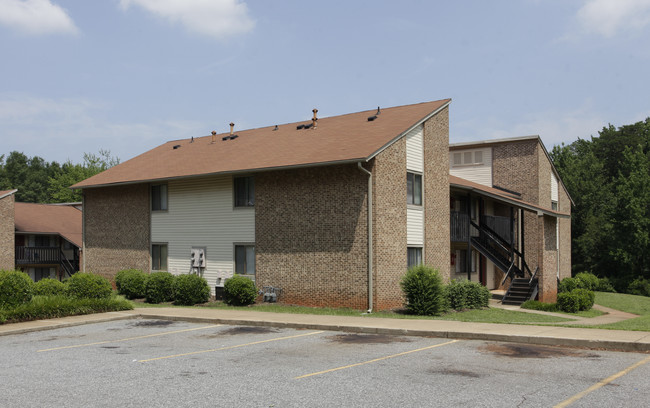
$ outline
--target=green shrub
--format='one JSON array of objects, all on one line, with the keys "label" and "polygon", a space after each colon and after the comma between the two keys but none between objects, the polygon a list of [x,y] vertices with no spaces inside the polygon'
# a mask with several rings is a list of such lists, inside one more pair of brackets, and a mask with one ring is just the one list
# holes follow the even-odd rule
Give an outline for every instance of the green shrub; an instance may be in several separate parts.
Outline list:
[{"label": "green shrub", "polygon": [[234,275],[234,276],[226,280],[224,284],[224,302],[229,305],[240,306],[248,305],[254,303],[257,296],[257,291],[254,282],[249,278],[239,275]]},{"label": "green shrub", "polygon": [[33,294],[33,286],[34,284],[30,277],[24,272],[14,270],[8,271],[0,271],[0,308],[10,307],[14,307],[23,303],[29,302],[32,298]]},{"label": "green shrub", "polygon": [[544,303],[539,301],[533,300],[528,300],[521,305],[521,308],[526,309],[537,310],[549,312],[557,312],[559,311],[558,307],[556,303]]},{"label": "green shrub", "polygon": [[612,292],[612,293],[616,292],[616,291],[613,285],[607,277],[603,277],[605,278],[599,278],[598,287],[594,290],[601,292]]},{"label": "green shrub", "polygon": [[585,272],[580,273],[576,274],[575,279],[579,280],[578,288],[583,288],[592,291],[596,290],[598,286],[599,280],[594,274],[589,273]]},{"label": "green shrub", "polygon": [[145,287],[146,275],[143,271],[136,269],[125,269],[127,270],[122,270],[117,273],[115,279],[116,286],[118,293],[123,295],[128,299],[145,298]]},{"label": "green shrub", "polygon": [[49,278],[45,278],[40,280],[34,284],[34,295],[41,296],[46,296],[65,295],[66,291],[66,285],[58,280]]},{"label": "green shrub", "polygon": [[478,282],[471,282],[467,280],[452,280],[445,288],[444,292],[448,306],[452,309],[456,310],[471,309],[477,309],[488,306],[489,300],[491,296],[489,290]]},{"label": "green shrub", "polygon": [[593,291],[586,289],[582,289],[578,288],[571,292],[573,294],[578,297],[579,305],[579,310],[582,311],[591,309],[594,303],[595,299],[595,295]]},{"label": "green shrub", "polygon": [[575,289],[582,287],[582,282],[580,281],[576,278],[567,277],[562,280],[558,286],[558,292],[561,293],[566,293],[570,292]]},{"label": "green shrub", "polygon": [[192,305],[200,303],[204,303],[208,301],[210,296],[210,289],[206,280],[198,275],[192,274],[187,274],[183,275],[175,276],[172,287],[173,287],[174,304],[181,305]]},{"label": "green shrub", "polygon": [[650,296],[650,281],[641,277],[634,280],[628,285],[627,289],[627,293],[629,294],[643,296]]},{"label": "green shrub", "polygon": [[578,298],[573,292],[561,292],[563,293],[558,293],[557,298],[557,307],[562,311],[569,313],[575,313],[579,312],[580,302]]},{"label": "green shrub", "polygon": [[128,310],[133,308],[132,304],[123,298],[113,296],[101,299],[93,298],[74,299],[63,295],[55,296],[34,296],[32,301],[20,305],[12,309],[5,309],[0,311],[0,323],[5,323],[3,321],[16,322],[43,319],[64,317],[66,316],[124,310]]},{"label": "green shrub", "polygon": [[68,296],[79,299],[86,298],[102,299],[111,297],[112,293],[112,287],[107,278],[91,273],[87,273],[77,272],[68,279],[66,285],[66,292]]},{"label": "green shrub", "polygon": [[172,288],[174,277],[170,272],[154,272],[146,276],[145,285],[145,295],[147,303],[158,303],[167,302],[173,300],[173,290]]},{"label": "green shrub", "polygon": [[442,280],[437,270],[423,265],[419,265],[409,269],[402,279],[400,284],[406,299],[405,305],[408,312],[417,315],[437,315],[444,311],[446,302]]}]

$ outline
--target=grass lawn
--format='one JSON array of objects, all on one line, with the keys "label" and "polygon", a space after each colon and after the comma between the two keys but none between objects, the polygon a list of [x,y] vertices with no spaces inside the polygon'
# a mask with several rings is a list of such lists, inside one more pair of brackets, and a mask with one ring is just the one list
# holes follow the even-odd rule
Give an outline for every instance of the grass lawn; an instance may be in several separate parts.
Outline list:
[{"label": "grass lawn", "polygon": [[640,315],[640,317],[627,320],[611,324],[595,326],[597,328],[622,330],[641,331],[650,331],[650,297],[614,293],[596,292],[596,298],[595,303],[610,308],[626,312]]},{"label": "grass lawn", "polygon": [[[442,320],[451,320],[467,322],[504,323],[526,324],[531,323],[551,323],[564,322],[573,320],[560,317],[506,310],[497,308],[492,308],[477,310],[469,310],[461,312],[450,312],[441,316],[418,316],[392,311],[381,311],[368,314],[358,310],[342,308],[321,308],[264,303],[243,307],[228,306],[220,302],[212,302],[198,307],[205,307],[228,310],[247,310],[264,312],[344,316],[348,316],[376,318],[417,319]],[[159,305],[151,305],[139,302],[134,302],[135,307],[177,307],[170,303]]]}]

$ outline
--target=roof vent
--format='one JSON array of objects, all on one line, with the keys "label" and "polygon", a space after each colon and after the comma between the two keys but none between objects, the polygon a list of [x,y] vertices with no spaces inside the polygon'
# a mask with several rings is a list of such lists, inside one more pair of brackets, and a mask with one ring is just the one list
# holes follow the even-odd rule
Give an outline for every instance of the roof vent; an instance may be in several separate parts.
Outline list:
[{"label": "roof vent", "polygon": [[376,114],[367,118],[368,121],[375,121],[373,120],[377,119],[378,115],[381,113],[380,108],[379,106],[376,113]]},{"label": "roof vent", "polygon": [[312,125],[313,129],[316,129],[318,118],[317,119],[317,114],[318,110],[315,108],[311,111],[313,112]]},{"label": "roof vent", "polygon": [[193,143],[194,142],[194,138],[192,135],[190,143]]},{"label": "roof vent", "polygon": [[279,129],[278,125],[275,125],[275,128],[272,130],[275,131],[279,130]]},{"label": "roof vent", "polygon": [[235,125],[232,121],[230,124],[230,135],[228,136],[222,137],[222,141],[233,140],[237,138],[239,136],[235,134],[234,133],[234,127]]},{"label": "roof vent", "polygon": [[181,147],[181,145],[179,144],[175,145],[173,147],[174,151],[175,150]]},{"label": "roof vent", "polygon": [[216,141],[216,133],[217,135],[216,131],[213,130],[211,133],[212,135],[212,143],[215,143]]}]

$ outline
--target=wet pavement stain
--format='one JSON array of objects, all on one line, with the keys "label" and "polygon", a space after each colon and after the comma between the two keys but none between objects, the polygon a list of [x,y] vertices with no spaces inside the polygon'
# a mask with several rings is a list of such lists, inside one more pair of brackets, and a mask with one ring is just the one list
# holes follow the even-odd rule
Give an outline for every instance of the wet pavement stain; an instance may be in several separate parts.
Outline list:
[{"label": "wet pavement stain", "polygon": [[514,344],[488,344],[479,348],[479,351],[486,353],[495,354],[502,357],[521,358],[542,358],[565,357],[594,358],[601,358],[597,354],[581,352],[582,351],[545,346]]},{"label": "wet pavement stain", "polygon": [[342,334],[338,335],[325,337],[331,341],[336,342],[343,344],[387,344],[395,342],[410,342],[410,340],[400,337],[393,336],[387,335],[365,334]]},{"label": "wet pavement stain", "polygon": [[164,327],[169,326],[175,324],[175,322],[174,321],[166,320],[142,320],[144,321],[139,321],[133,324],[132,325],[132,326],[137,327]]},{"label": "wet pavement stain", "polygon": [[251,334],[259,334],[276,333],[278,329],[268,327],[250,326],[240,326],[234,327],[221,332],[216,335],[211,336],[216,337],[220,335],[228,335]]},{"label": "wet pavement stain", "polygon": [[451,375],[472,378],[478,378],[482,377],[482,375],[472,372],[464,370],[446,368],[444,369],[438,369],[434,370],[434,369],[427,371],[431,374]]}]

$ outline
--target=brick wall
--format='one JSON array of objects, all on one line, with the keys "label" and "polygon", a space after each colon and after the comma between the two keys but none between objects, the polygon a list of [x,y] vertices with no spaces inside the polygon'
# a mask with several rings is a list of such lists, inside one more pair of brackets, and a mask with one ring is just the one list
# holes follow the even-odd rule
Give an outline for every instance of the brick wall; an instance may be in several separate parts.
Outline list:
[{"label": "brick wall", "polygon": [[[521,199],[534,204],[538,203],[540,195],[539,182],[540,178],[539,167],[539,153],[540,147],[538,140],[529,140],[493,145],[493,185],[512,190],[521,194]],[[541,249],[539,238],[539,226],[536,214],[529,211],[524,211],[524,248],[526,261],[532,272],[538,265],[538,254]]]},{"label": "brick wall", "polygon": [[424,123],[424,147],[425,169],[424,181],[425,225],[425,263],[439,270],[445,281],[450,280],[450,218],[449,164],[448,160],[449,142],[449,111],[447,107]]},{"label": "brick wall", "polygon": [[15,228],[14,205],[14,195],[10,194],[0,200],[0,270],[13,270],[15,267]]},{"label": "brick wall", "polygon": [[106,277],[112,279],[119,270],[131,268],[141,269],[146,272],[150,272],[150,216],[149,185],[145,184],[124,186],[84,189],[84,208],[85,272],[93,272]]},{"label": "brick wall", "polygon": [[374,268],[374,292],[375,308],[379,310],[403,307],[403,297],[399,283],[407,268],[407,197],[406,176],[407,172],[406,161],[406,139],[402,138],[374,158],[373,173],[373,216],[374,232],[373,236]]},{"label": "brick wall", "polygon": [[557,266],[556,227],[556,218],[544,215],[538,217],[540,236],[542,243],[540,251],[540,257],[542,260],[540,267],[539,278],[539,300],[543,302],[552,303],[556,302],[557,290]]},{"label": "brick wall", "polygon": [[312,306],[349,307],[359,309],[367,309],[367,175],[361,172],[355,164],[266,172],[256,175],[255,231],[256,241],[256,283],[259,287],[268,285],[282,288],[282,302]]},{"label": "brick wall", "polygon": [[[571,219],[563,218],[559,220],[559,245],[560,267],[560,279],[564,279],[566,277],[571,277],[572,270],[571,259]],[[571,202],[566,192],[560,183],[559,190],[559,204],[558,202],[560,212],[571,214]]]}]

